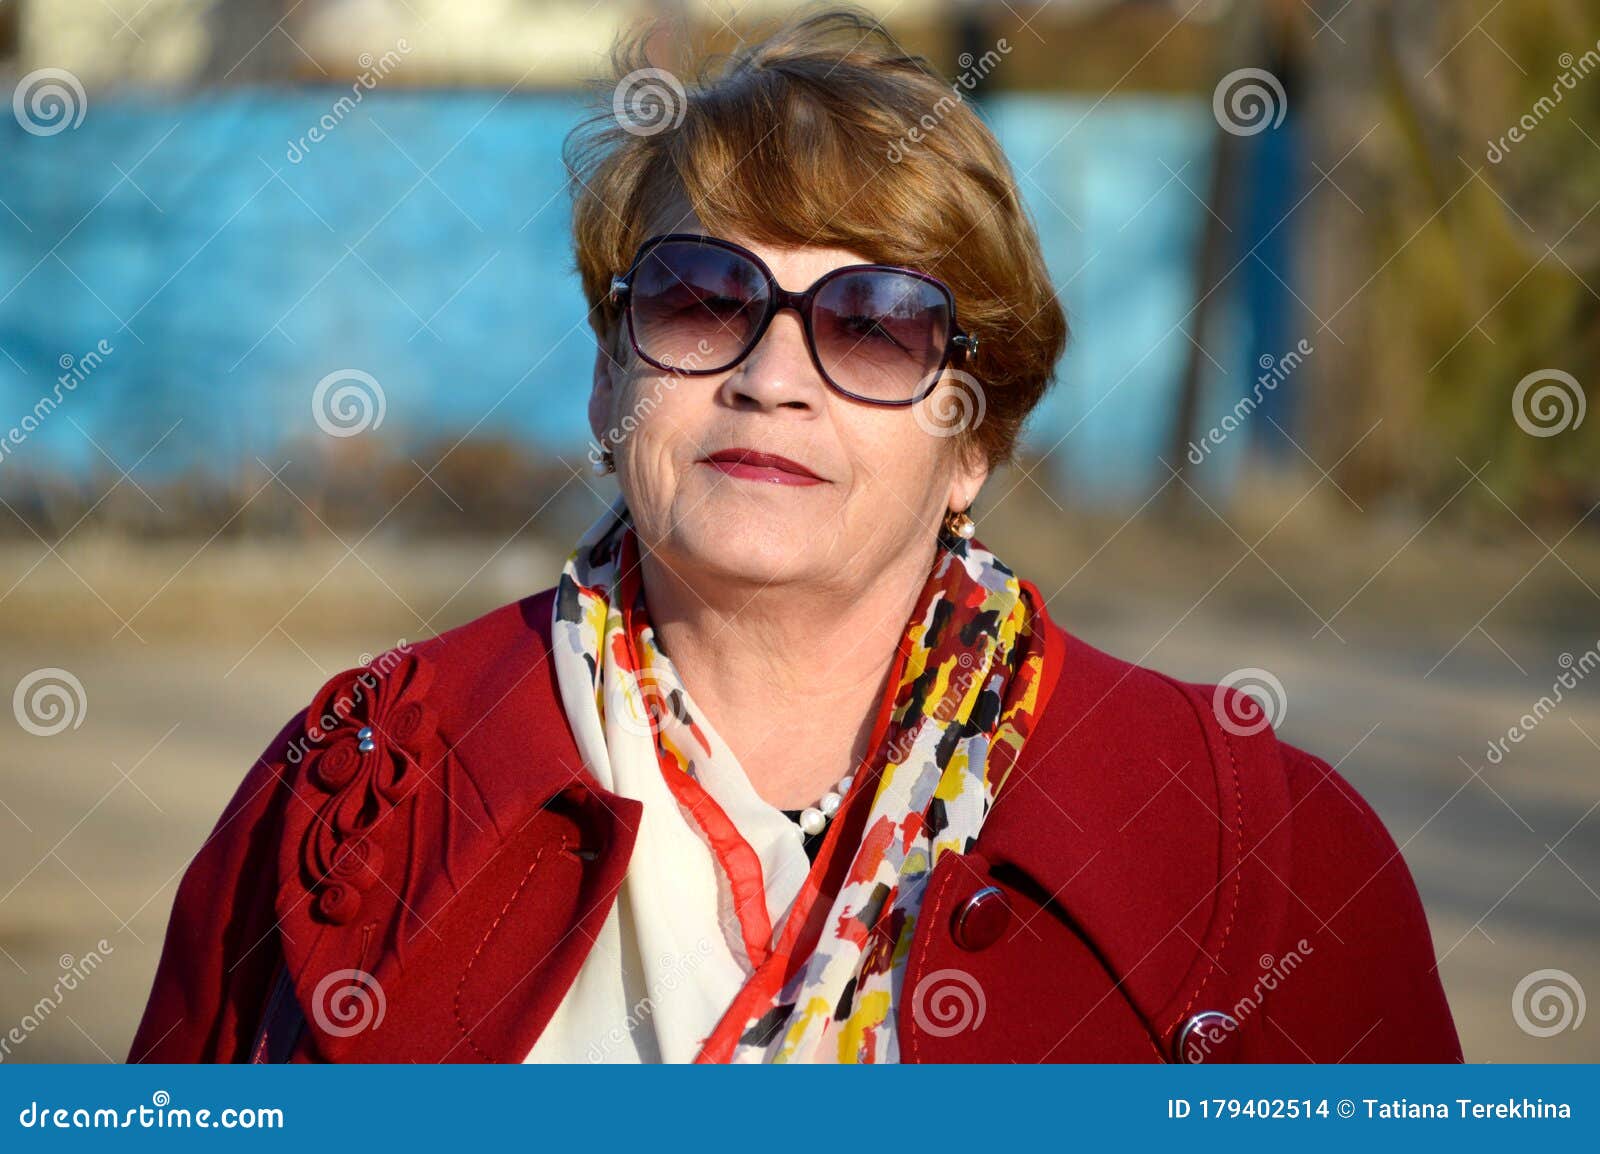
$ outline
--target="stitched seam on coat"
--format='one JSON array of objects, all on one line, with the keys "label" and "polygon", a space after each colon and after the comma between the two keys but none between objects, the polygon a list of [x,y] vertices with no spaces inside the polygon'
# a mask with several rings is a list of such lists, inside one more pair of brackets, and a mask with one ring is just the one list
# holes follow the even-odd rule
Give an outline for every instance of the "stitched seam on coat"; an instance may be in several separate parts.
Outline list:
[{"label": "stitched seam on coat", "polygon": [[[474,1052],[485,1061],[493,1060],[473,1040],[462,1012],[461,1000],[465,985],[477,960],[506,915],[523,891],[548,847],[548,843],[541,847],[513,893],[496,916],[470,958],[458,984],[453,1001],[453,1011],[463,1038]],[[566,850],[567,840],[563,834],[562,849]]]},{"label": "stitched seam on coat", "polygon": [[1243,799],[1240,791],[1238,767],[1234,747],[1226,728],[1218,726],[1228,753],[1234,790],[1235,822],[1234,826],[1235,852],[1233,895],[1227,919],[1215,953],[1210,956],[1210,965],[1182,1011],[1164,1033],[1170,1033],[1182,1023],[1207,987],[1218,965],[1217,957],[1224,952],[1237,914],[1242,886],[1241,878],[1243,863]]},{"label": "stitched seam on coat", "polygon": [[[914,965],[920,981],[923,973],[933,934],[941,923],[938,916],[955,870],[949,870],[933,897],[931,910],[922,915],[929,920],[922,925],[922,941],[914,959],[908,963],[907,974],[908,979]],[[912,1028],[909,1032],[912,1061],[918,1061],[919,1039],[915,1017],[915,998],[913,989],[912,1004]]]}]

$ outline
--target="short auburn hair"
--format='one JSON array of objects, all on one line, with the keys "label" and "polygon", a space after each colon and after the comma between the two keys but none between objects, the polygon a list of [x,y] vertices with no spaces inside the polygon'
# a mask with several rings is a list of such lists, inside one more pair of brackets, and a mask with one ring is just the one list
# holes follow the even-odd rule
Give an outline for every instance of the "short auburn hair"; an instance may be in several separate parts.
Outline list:
[{"label": "short auburn hair", "polygon": [[[687,87],[648,63],[649,25],[620,40],[612,53],[615,86],[605,108],[573,130],[563,151],[572,186],[575,256],[596,333],[606,342],[616,335],[621,311],[607,299],[611,278],[626,269],[663,206],[682,199],[711,233],[786,247],[823,246],[852,250],[871,262],[910,266],[945,280],[956,296],[958,324],[980,340],[977,360],[953,366],[977,378],[983,417],[961,434],[964,448],[981,454],[991,468],[1010,460],[1024,421],[1048,388],[1067,339],[1067,325],[1012,171],[995,137],[957,89],[940,78],[923,59],[906,54],[875,19],[856,9],[831,9],[788,22],[723,59],[702,62],[699,79]],[[642,101],[626,116],[629,99]]]}]

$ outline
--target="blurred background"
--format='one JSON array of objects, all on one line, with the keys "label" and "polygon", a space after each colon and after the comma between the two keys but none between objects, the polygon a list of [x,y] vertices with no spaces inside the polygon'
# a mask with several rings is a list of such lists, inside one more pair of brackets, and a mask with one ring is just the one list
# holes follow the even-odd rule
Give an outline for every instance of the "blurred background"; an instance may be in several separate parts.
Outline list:
[{"label": "blurred background", "polygon": [[[1600,378],[1600,13],[1586,0],[1052,0],[895,0],[867,6],[981,109],[1011,156],[1075,331],[1055,388],[1031,424],[1020,466],[993,477],[977,507],[980,539],[1044,591],[1063,626],[1101,648],[1195,681],[1234,681],[1262,695],[1284,738],[1326,757],[1375,804],[1417,878],[1469,1061],[1600,1060],[1600,1029],[1582,1019],[1600,980],[1600,417],[1589,412]],[[789,11],[782,3],[483,0],[0,0],[0,187],[0,689],[13,706],[0,725],[0,1038],[0,1061],[121,1061],[143,1005],[178,877],[259,749],[333,672],[552,584],[567,548],[615,491],[588,471],[584,409],[594,350],[569,250],[560,142],[582,114],[619,96],[591,84],[620,28],[664,17],[651,52],[672,75]]]}]

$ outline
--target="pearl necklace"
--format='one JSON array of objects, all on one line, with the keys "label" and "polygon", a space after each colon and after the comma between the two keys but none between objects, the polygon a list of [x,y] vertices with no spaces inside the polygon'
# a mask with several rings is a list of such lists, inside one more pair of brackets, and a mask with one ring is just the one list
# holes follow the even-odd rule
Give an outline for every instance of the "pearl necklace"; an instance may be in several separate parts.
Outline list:
[{"label": "pearl necklace", "polygon": [[806,807],[801,811],[798,824],[805,834],[813,836],[820,833],[825,829],[829,819],[837,813],[853,781],[853,775],[846,775],[814,805]]}]

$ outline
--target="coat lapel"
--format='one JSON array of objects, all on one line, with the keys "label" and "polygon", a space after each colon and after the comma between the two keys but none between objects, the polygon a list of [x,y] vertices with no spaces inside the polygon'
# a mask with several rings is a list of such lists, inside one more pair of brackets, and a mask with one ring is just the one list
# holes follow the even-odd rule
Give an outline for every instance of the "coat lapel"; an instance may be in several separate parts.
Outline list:
[{"label": "coat lapel", "polygon": [[[1065,633],[1065,656],[1053,706],[1029,740],[970,852],[936,866],[921,952],[914,952],[905,980],[910,990],[950,966],[972,974],[986,991],[990,1043],[976,1037],[930,1034],[923,1023],[903,1015],[902,1029],[938,1060],[975,1060],[1033,1032],[1050,1043],[1033,1060],[1167,1060],[1178,1031],[1197,1010],[1233,1004],[1257,974],[1261,947],[1284,912],[1287,863],[1287,804],[1273,733],[1236,734],[1223,729],[1201,689],[1113,658]],[[1014,912],[1009,929],[994,945],[974,953],[960,948],[950,930],[963,902],[987,884],[1000,886]],[[1049,997],[1028,983],[1034,973],[1057,974]]]},{"label": "coat lapel", "polygon": [[598,788],[583,768],[555,693],[548,632],[550,591],[395,657],[393,652],[330,680],[307,712],[304,733],[290,750],[292,789],[280,851],[277,908],[280,943],[314,1057],[332,1061],[521,1061],[575,976],[620,887],[639,822],[640,804]]}]

